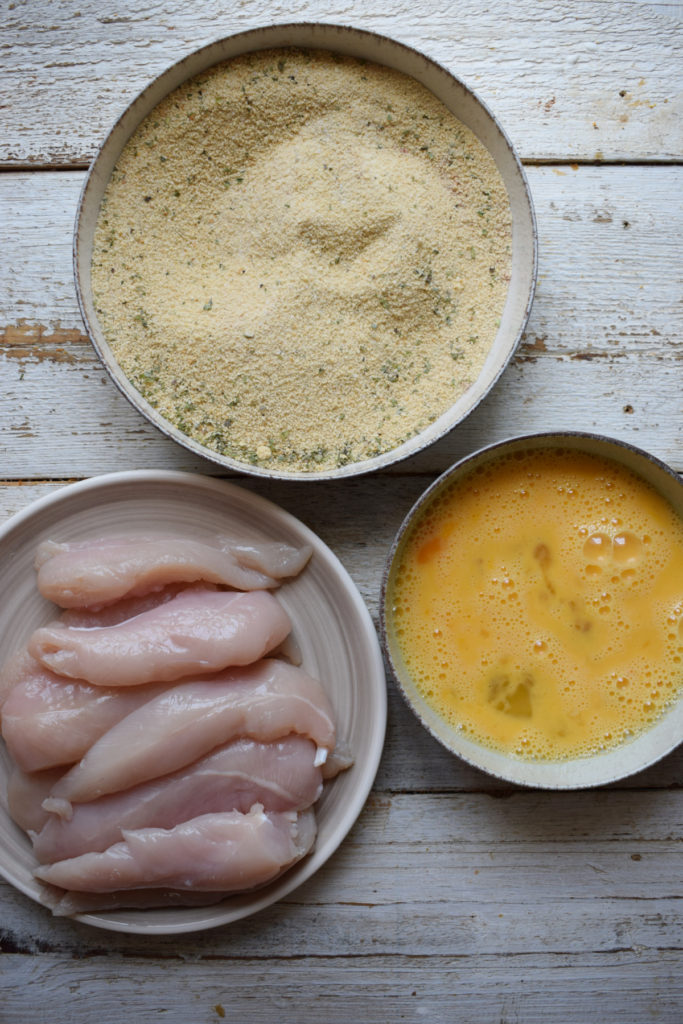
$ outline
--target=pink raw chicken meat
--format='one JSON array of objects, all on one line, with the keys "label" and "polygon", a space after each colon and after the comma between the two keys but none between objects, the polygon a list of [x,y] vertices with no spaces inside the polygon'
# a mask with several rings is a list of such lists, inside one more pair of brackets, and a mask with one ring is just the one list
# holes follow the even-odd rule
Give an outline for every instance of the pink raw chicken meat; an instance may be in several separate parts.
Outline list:
[{"label": "pink raw chicken meat", "polygon": [[52,816],[41,807],[42,803],[63,773],[63,769],[53,769],[43,772],[25,773],[18,766],[14,765],[10,773],[7,785],[7,795],[8,809],[11,817],[19,827],[26,831],[39,832]]},{"label": "pink raw chicken meat", "polygon": [[191,763],[215,748],[236,738],[245,737],[269,743],[292,733],[307,736],[327,752],[335,748],[335,726],[331,705],[320,683],[300,669],[275,659],[266,659],[246,668],[228,670],[208,679],[184,682],[166,690],[113,726],[57,784],[45,807],[68,818],[72,810],[70,802],[82,803],[169,773]]},{"label": "pink raw chicken meat", "polygon": [[61,544],[49,540],[39,545],[35,559],[38,587],[42,595],[63,607],[79,607],[105,605],[126,596],[145,593],[175,582],[207,581],[243,590],[267,589],[277,586],[280,580],[297,575],[309,559],[312,549],[306,544],[298,548],[279,542],[239,543],[223,536],[200,540],[183,537],[130,537]]},{"label": "pink raw chicken meat", "polygon": [[[159,686],[146,688],[134,696],[94,687],[86,683],[72,682],[43,667],[23,648],[13,654],[0,669],[0,716],[7,698],[16,687],[2,732],[12,755],[25,772],[34,772],[56,765],[67,765],[79,760],[88,748],[108,728],[163,688]],[[114,625],[163,604],[177,595],[180,587],[172,586],[153,594],[125,599],[98,611],[86,609],[67,610],[60,615],[59,623],[80,628]]]},{"label": "pink raw chicken meat", "polygon": [[34,659],[30,658],[24,648],[9,657],[0,670],[0,715],[6,700],[13,688],[25,679],[28,665],[37,665]]},{"label": "pink raw chicken meat", "polygon": [[[56,622],[48,623],[51,627],[59,624],[70,627],[87,628],[115,625],[167,602],[176,596],[181,588],[177,584],[152,594],[125,599],[99,610],[85,609],[64,610]],[[22,648],[7,659],[0,670],[0,713],[6,698],[14,686],[26,680],[27,666],[32,665],[34,670],[37,663],[28,654],[26,648]]]},{"label": "pink raw chicken meat", "polygon": [[99,628],[73,628],[58,623],[37,629],[28,643],[28,651],[46,667],[59,674],[101,686],[135,686],[151,682],[170,682],[191,674],[216,672],[230,665],[250,664],[278,646],[290,632],[291,624],[287,613],[268,591],[249,593],[193,588],[177,595],[170,601],[118,624]]},{"label": "pink raw chicken meat", "polygon": [[11,672],[13,685],[2,707],[2,734],[9,752],[16,764],[26,772],[34,772],[61,765],[66,766],[78,761],[105,732],[132,712],[167,689],[167,684],[154,684],[124,689],[96,687],[84,682],[69,680],[46,669],[24,651],[16,655],[6,667]]},{"label": "pink raw chicken meat", "polygon": [[114,603],[98,608],[77,608],[62,610],[58,622],[65,626],[77,628],[90,628],[112,626],[158,607],[176,597],[181,591],[188,592],[194,589],[214,590],[218,588],[208,583],[200,584],[172,584],[162,589],[143,595],[126,597]]},{"label": "pink raw chicken meat", "polygon": [[255,803],[270,811],[304,810],[317,800],[322,789],[322,771],[316,764],[316,745],[308,739],[293,735],[280,741],[264,744],[246,739],[235,741],[180,771],[89,803],[76,804],[70,821],[40,811],[47,820],[38,835],[33,837],[35,854],[41,864],[73,857],[86,852],[102,852],[122,839],[122,830],[155,826],[167,828],[203,814],[236,810],[246,813]]},{"label": "pink raw chicken meat", "polygon": [[178,907],[202,907],[215,904],[221,901],[225,894],[218,892],[185,891],[165,888],[149,889],[118,890],[110,893],[84,893],[64,891],[55,887],[42,885],[40,898],[42,903],[51,909],[54,916],[71,916],[79,914],[87,914],[123,908],[132,909],[144,909]]},{"label": "pink raw chicken meat", "polygon": [[236,812],[203,815],[169,829],[149,828],[123,832],[123,840],[101,853],[88,853],[38,868],[35,872],[37,878],[61,888],[83,892],[110,892],[120,889],[165,887],[183,890],[234,892],[266,884],[309,851],[315,839],[316,826],[313,812],[266,812],[256,804],[247,814]]}]

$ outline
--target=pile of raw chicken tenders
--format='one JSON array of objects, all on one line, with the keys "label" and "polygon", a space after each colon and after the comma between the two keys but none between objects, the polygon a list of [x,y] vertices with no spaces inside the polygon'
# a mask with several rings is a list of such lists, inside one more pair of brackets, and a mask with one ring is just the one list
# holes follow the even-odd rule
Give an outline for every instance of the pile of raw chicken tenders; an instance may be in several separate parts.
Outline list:
[{"label": "pile of raw chicken tenders", "polygon": [[58,915],[100,909],[212,903],[228,894],[265,885],[312,849],[317,831],[313,808],[325,781],[351,762],[337,746],[332,706],[320,683],[291,662],[297,660],[287,648],[292,622],[271,590],[303,570],[312,552],[277,543],[245,544],[218,537],[203,540],[141,537],[40,545],[35,560],[39,593],[64,609],[58,620],[38,629],[0,671],[1,732],[14,764],[8,786],[9,813],[31,838],[46,901]]}]

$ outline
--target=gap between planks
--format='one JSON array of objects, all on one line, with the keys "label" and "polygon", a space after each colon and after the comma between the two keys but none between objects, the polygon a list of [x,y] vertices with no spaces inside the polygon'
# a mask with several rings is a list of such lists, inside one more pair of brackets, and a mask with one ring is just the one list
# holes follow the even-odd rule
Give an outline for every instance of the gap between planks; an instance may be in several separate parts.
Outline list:
[{"label": "gap between planks", "polygon": [[[547,158],[537,157],[519,158],[523,167],[546,167],[569,166],[573,168],[586,167],[678,167],[683,166],[683,160],[675,157],[631,158],[607,158],[599,159],[579,158],[569,156],[562,158]],[[23,173],[87,172],[90,168],[92,161],[82,161],[61,163],[51,162],[8,162],[0,162],[0,174]]]}]

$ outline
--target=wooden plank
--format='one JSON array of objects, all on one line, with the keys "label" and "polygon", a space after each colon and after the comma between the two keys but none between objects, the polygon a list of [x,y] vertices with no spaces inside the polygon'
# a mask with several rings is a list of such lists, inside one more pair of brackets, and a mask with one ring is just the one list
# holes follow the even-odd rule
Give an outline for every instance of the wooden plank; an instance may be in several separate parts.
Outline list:
[{"label": "wooden plank", "polygon": [[[315,517],[311,513],[310,485],[279,483],[239,479],[239,485],[267,497],[311,526],[340,558],[352,577],[377,624],[381,577],[393,538],[404,515],[429,482],[423,475],[396,477],[362,478],[342,483],[316,486]],[[421,727],[405,703],[388,673],[389,719],[384,754],[376,783],[380,789],[402,788],[407,790],[486,791],[510,791],[511,787],[471,767],[447,751]],[[617,784],[619,788],[649,789],[679,785],[683,776],[683,751],[682,747],[643,773]],[[59,490],[65,483],[0,484],[0,523],[41,497]]]},{"label": "wooden plank", "polygon": [[[644,950],[678,946],[683,939],[683,912],[678,899],[679,876],[674,852],[682,831],[680,793],[632,794],[623,793],[557,794],[524,792],[502,799],[489,796],[374,794],[351,833],[327,865],[281,903],[231,928],[188,936],[154,937],[154,949],[159,956],[191,950],[201,957],[258,956],[277,958],[287,953],[294,933],[299,956],[364,955],[363,941],[349,944],[349,934],[363,934],[363,920],[371,919],[374,955],[404,954],[476,956],[499,951],[518,955],[542,951],[572,954],[609,951],[637,946]],[[149,937],[115,933],[103,940],[102,932],[52,915],[6,886],[0,942],[5,952],[59,952],[95,956],[117,953],[133,956],[149,952]],[[405,921],[399,931],[396,927],[397,914]]]},{"label": "wooden plank", "polygon": [[[315,514],[312,513],[310,485],[281,483],[240,479],[238,484],[268,498],[305,522],[332,548],[350,573],[377,624],[381,577],[393,538],[405,514],[430,481],[420,475],[395,477],[361,478],[335,484],[320,484],[315,487]],[[471,767],[447,751],[423,729],[407,706],[388,673],[389,716],[384,754],[378,773],[377,788],[381,790],[511,792],[514,788]],[[617,784],[615,788],[648,790],[680,785],[683,778],[683,751],[682,747],[649,769]],[[0,523],[41,497],[59,490],[63,483],[43,482],[34,484],[0,483]]]},{"label": "wooden plank", "polygon": [[[682,993],[679,957],[675,951],[643,956],[638,950],[628,950],[611,954],[569,958],[551,955],[463,957],[388,957],[293,959],[280,964],[253,958],[219,959],[212,963],[188,961],[177,954],[166,959],[138,958],[68,961],[53,956],[7,957],[3,1004],[3,1024],[46,1024],[58,1015],[72,1024],[92,1024],[94,1006],[99,1019],[112,1023],[160,1019],[169,1024],[214,1024],[224,1019],[232,1024],[295,1021],[299,1024],[356,1020],[371,1024],[465,1021],[469,1024],[491,1024],[491,1020],[529,1024],[560,1024],[599,1021],[603,1024],[679,1024]],[[366,931],[368,946],[373,935]]]},{"label": "wooden plank", "polygon": [[[681,469],[681,372],[683,320],[677,301],[679,279],[676,232],[671,230],[671,197],[681,190],[682,168],[529,168],[538,215],[540,247],[540,282],[525,339],[508,370],[475,412],[445,439],[397,468],[397,472],[438,472],[469,451],[512,434],[557,429],[595,430],[629,440]],[[0,268],[0,363],[5,399],[0,407],[0,432],[10,440],[1,474],[8,479],[80,476],[122,468],[173,467],[216,473],[217,469],[166,440],[129,406],[109,380],[84,336],[71,276],[70,235],[82,174],[16,174],[0,176],[0,217],[7,225],[6,258]]]},{"label": "wooden plank", "polygon": [[4,117],[0,162],[6,166],[87,164],[112,124],[135,95],[168,65],[214,39],[271,22],[314,21],[348,24],[383,33],[424,51],[461,77],[495,111],[523,157],[529,160],[676,160],[681,154],[680,95],[674,88],[677,47],[681,44],[680,24],[669,16],[671,5],[626,4],[577,3],[572,0],[522,0],[515,4],[482,5],[476,0],[461,0],[455,18],[451,9],[433,0],[401,5],[379,0],[368,9],[337,7],[314,0],[264,5],[254,0],[227,7],[216,0],[206,0],[199,7],[170,0],[160,10],[135,0],[122,0],[107,13],[94,1],[56,6],[45,1],[10,5],[5,15],[0,103]]},{"label": "wooden plank", "polygon": [[[76,4],[15,0],[2,13],[0,208],[4,247],[0,270],[0,522],[66,482],[103,471],[152,466],[219,472],[161,437],[120,396],[98,363],[83,333],[71,276],[71,232],[83,170],[24,174],[7,168],[85,167],[107,130],[138,89],[172,61],[214,38],[270,20],[350,21],[416,45],[460,74],[497,112],[524,159],[539,218],[540,271],[537,297],[524,343],[491,395],[448,439],[388,473],[334,484],[278,483],[237,477],[241,485],[269,497],[311,525],[342,559],[377,621],[380,578],[391,540],[404,514],[432,478],[458,456],[506,435],[556,427],[593,429],[633,441],[683,471],[680,260],[681,129],[678,75],[683,5],[669,1],[534,0],[490,4],[461,0],[456,9],[430,0],[404,4],[380,0],[365,10],[304,0],[287,5],[241,0],[240,5],[119,2],[110,10],[91,0]],[[234,926],[176,937],[127,936],[57,919],[0,879],[0,1024],[111,1024],[160,1018],[168,1022],[397,1022],[492,1024],[679,1024],[683,1007],[683,919],[680,896],[683,747],[646,771],[613,787],[574,793],[529,792],[494,780],[452,756],[421,728],[389,680],[389,717],[385,749],[373,792],[350,835],[320,872],[284,901]]]},{"label": "wooden plank", "polygon": [[[371,922],[373,955],[408,955],[419,948],[421,956],[454,956],[474,958],[498,953],[518,956],[538,952],[575,955],[638,947],[642,952],[660,952],[680,940],[683,922],[675,900],[612,898],[523,901],[482,901],[478,890],[471,900],[457,898],[457,894],[439,900],[375,901],[370,893],[357,891],[358,899],[335,903],[331,900],[282,903],[235,927],[184,936],[154,937],[151,950],[149,938],[112,933],[105,938],[104,931],[50,916],[44,907],[29,908],[25,896],[2,888],[3,924],[0,933],[0,950],[5,954],[56,954],[97,958],[114,955],[163,957],[193,955],[198,958],[267,957],[277,963],[295,945],[298,956],[315,958],[348,955],[359,959],[368,952],[367,943],[351,936],[363,936]],[[429,890],[429,868],[423,864],[414,869],[424,877],[424,888]],[[363,880],[354,873],[356,886]],[[397,917],[403,922],[397,930]]]},{"label": "wooden plank", "polygon": [[[618,357],[623,348],[646,349],[664,359],[682,356],[678,229],[683,227],[680,206],[673,201],[683,188],[683,167],[583,167],[566,165],[559,167],[529,167],[527,172],[538,222],[539,248],[539,282],[522,358],[529,359],[548,353],[574,358]],[[0,176],[0,221],[3,225],[4,258],[0,267],[0,338],[3,344],[61,346],[82,340],[83,328],[73,282],[71,250],[76,208],[84,178],[83,172],[40,173],[10,172]]]},{"label": "wooden plank", "polygon": [[[683,3],[672,0],[646,0],[650,6],[657,10],[661,14],[667,17],[680,21],[683,17]],[[643,0],[625,0],[625,2],[635,6],[641,6]]]},{"label": "wooden plank", "polygon": [[[678,470],[682,469],[680,366],[642,357],[624,357],[617,367],[608,363],[566,362],[559,368],[551,356],[527,365],[513,365],[475,412],[445,438],[413,458],[392,468],[393,473],[439,473],[458,459],[483,446],[514,435],[564,429],[598,432],[628,441],[651,452]],[[90,353],[74,354],[65,359],[32,355],[19,367],[13,355],[0,360],[0,372],[7,383],[0,415],[0,429],[7,443],[1,472],[5,478],[26,479],[83,476],[124,469],[173,468],[217,474],[221,471],[213,464],[193,456],[157,432],[115,389]]]}]

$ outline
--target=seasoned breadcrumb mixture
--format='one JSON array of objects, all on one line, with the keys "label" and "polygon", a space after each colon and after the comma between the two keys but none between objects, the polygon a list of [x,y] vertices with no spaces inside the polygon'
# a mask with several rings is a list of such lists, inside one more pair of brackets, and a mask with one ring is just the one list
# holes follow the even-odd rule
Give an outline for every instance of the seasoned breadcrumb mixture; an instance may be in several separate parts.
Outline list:
[{"label": "seasoned breadcrumb mixture", "polygon": [[392,69],[323,51],[275,50],[254,53],[216,66],[179,87],[148,116],[125,147],[106,190],[96,230],[92,274],[97,313],[107,341],[126,375],[153,407],[188,436],[222,455],[273,470],[318,471],[360,461],[394,448],[444,413],[478,376],[495,336],[506,296],[510,273],[511,213],[505,188],[491,157],[477,139],[423,85]]}]

